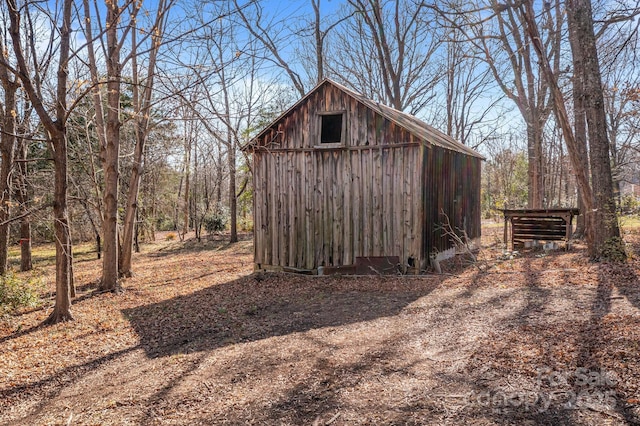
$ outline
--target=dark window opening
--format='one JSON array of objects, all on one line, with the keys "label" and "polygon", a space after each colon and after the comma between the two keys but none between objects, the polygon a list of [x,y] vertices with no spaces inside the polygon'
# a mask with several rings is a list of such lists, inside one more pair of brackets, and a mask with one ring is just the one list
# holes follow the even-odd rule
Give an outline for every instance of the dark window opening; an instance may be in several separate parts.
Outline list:
[{"label": "dark window opening", "polygon": [[321,115],[321,143],[342,143],[342,132],[343,114]]}]

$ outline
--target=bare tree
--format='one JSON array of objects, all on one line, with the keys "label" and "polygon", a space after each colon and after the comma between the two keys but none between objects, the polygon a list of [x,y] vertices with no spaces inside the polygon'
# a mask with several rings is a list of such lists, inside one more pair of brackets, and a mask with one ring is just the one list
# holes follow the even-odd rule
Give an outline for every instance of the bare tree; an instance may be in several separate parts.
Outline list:
[{"label": "bare tree", "polygon": [[237,16],[239,22],[257,42],[259,42],[264,53],[252,52],[260,58],[271,62],[284,71],[300,96],[304,96],[306,93],[305,84],[303,78],[294,67],[289,58],[284,57],[281,52],[284,47],[291,44],[295,33],[291,31],[288,22],[295,21],[295,17],[291,15],[279,18],[276,22],[272,17],[265,16],[263,5],[258,1],[253,1],[246,4],[240,4],[238,0],[234,0],[235,11],[234,16]]},{"label": "bare tree", "polygon": [[[26,155],[29,119],[33,110],[30,103],[24,98],[24,92],[19,90],[21,85],[19,79],[6,67],[0,67],[0,83],[3,89],[4,99],[0,103],[0,107],[2,114],[2,128],[0,136],[0,154],[2,160],[0,166],[0,275],[4,274],[7,269],[8,246],[10,234],[10,217],[13,195],[17,201],[20,212],[20,219],[21,271],[31,270],[31,253],[30,216],[27,204],[28,199],[27,168]],[[39,91],[40,84],[38,74],[46,71],[46,65],[39,65],[36,61],[30,62],[28,58],[37,56],[35,45],[36,32],[30,15],[30,11],[28,7],[24,11],[26,19],[26,23],[21,30],[26,41],[25,52],[27,62],[38,67],[34,72],[36,84]],[[6,7],[1,7],[1,13],[5,19],[0,27],[0,61],[7,64],[16,63],[10,55],[11,49],[11,40],[7,40],[9,22]]]},{"label": "bare tree", "polygon": [[[100,155],[104,174],[104,186],[102,208],[102,223],[104,243],[103,272],[101,290],[121,291],[118,277],[132,275],[132,251],[136,220],[138,195],[146,141],[149,130],[157,59],[164,33],[167,13],[174,1],[161,0],[157,5],[155,19],[147,29],[137,21],[142,4],[138,2],[126,2],[121,7],[117,1],[108,3],[105,28],[99,27],[97,38],[106,37],[106,43],[102,42],[102,56],[106,63],[106,83],[100,80],[93,38],[93,15],[99,23],[100,9],[91,11],[88,0],[84,0],[85,32],[87,39],[88,59],[93,87],[93,97],[96,110],[96,126],[101,149]],[[122,122],[121,103],[123,65],[131,61],[132,102],[135,143],[123,225],[122,246],[119,245],[118,228],[118,204],[120,169],[119,158]],[[130,33],[130,52],[123,59],[121,53]],[[141,54],[148,54],[148,62],[144,64],[145,72],[142,78]],[[102,88],[106,85],[106,111],[103,111]],[[125,14],[129,19],[123,20]]]},{"label": "bare tree", "polygon": [[[184,152],[183,179],[184,183],[183,204],[183,225],[181,234],[181,240],[189,232],[190,226],[190,215],[189,202],[191,194],[191,160],[194,142],[194,129],[193,120],[189,120],[184,122],[183,130]],[[181,108],[184,112],[185,117],[189,117],[189,109],[192,109],[192,105],[190,102],[189,106],[184,106]]]},{"label": "bare tree", "polygon": [[[118,193],[119,171],[120,131],[122,125],[120,117],[121,79],[122,66],[120,56],[123,42],[135,21],[140,5],[135,3],[131,12],[129,24],[124,27],[123,34],[120,34],[122,15],[127,9],[127,5],[121,7],[117,0],[107,2],[105,28],[99,30],[98,38],[106,37],[106,43],[100,44],[104,49],[102,53],[106,64],[106,113],[103,109],[102,88],[103,83],[100,79],[94,45],[93,18],[88,0],[84,0],[85,26],[85,35],[87,39],[88,56],[92,85],[92,91],[96,113],[96,127],[100,144],[100,159],[103,167],[104,181],[102,208],[102,229],[104,245],[102,276],[99,288],[104,291],[121,291],[118,273],[119,250],[118,231]],[[100,11],[96,3],[95,17],[98,25],[102,25],[99,21]]]},{"label": "bare tree", "polygon": [[138,60],[139,50],[137,35],[135,30],[131,32],[131,41],[132,51],[130,55],[131,60],[134,122],[135,126],[135,147],[132,170],[130,175],[123,228],[124,228],[120,265],[120,275],[127,277],[132,275],[132,256],[133,240],[138,207],[138,193],[143,170],[145,146],[150,128],[150,119],[152,111],[152,103],[157,59],[166,27],[166,17],[173,4],[173,0],[160,0],[157,5],[156,16],[149,32],[151,45],[148,49],[148,61],[146,65],[146,76],[141,79]]},{"label": "bare tree", "polygon": [[68,64],[71,48],[72,0],[63,0],[60,4],[61,9],[56,13],[49,15],[58,17],[60,22],[51,21],[51,36],[58,44],[57,75],[53,106],[50,110],[45,104],[45,99],[36,81],[40,78],[31,71],[26,61],[25,50],[21,36],[22,13],[33,5],[27,3],[19,7],[15,0],[6,0],[10,24],[9,31],[16,62],[15,68],[0,57],[0,65],[18,77],[45,130],[54,165],[54,200],[53,204],[56,254],[56,297],[54,309],[46,322],[51,323],[73,320],[70,309],[73,280],[72,273],[72,251],[68,217],[67,194],[67,139],[66,135]]},{"label": "bare tree", "polygon": [[[0,136],[0,155],[1,159],[0,168],[0,275],[4,275],[7,269],[10,209],[13,189],[12,185],[13,177],[14,158],[16,146],[16,122],[17,110],[16,93],[20,86],[16,77],[10,73],[8,67],[0,67],[0,79],[5,97],[0,104],[2,111],[2,132]],[[8,50],[5,41],[0,33],[0,61],[9,65]]]},{"label": "bare tree", "polygon": [[[230,242],[238,241],[237,220],[237,204],[238,192],[236,178],[238,163],[237,153],[256,117],[255,111],[273,94],[274,90],[258,86],[258,75],[259,53],[262,49],[261,43],[253,39],[243,40],[233,19],[248,19],[242,12],[229,9],[228,5],[212,11],[220,17],[215,25],[207,25],[203,31],[194,33],[192,39],[184,42],[183,52],[189,51],[189,68],[194,79],[198,82],[197,91],[194,97],[175,89],[171,91],[182,93],[183,104],[192,108],[194,114],[209,137],[217,146],[209,151],[216,154],[212,161],[216,166],[216,187],[218,207],[222,197],[222,175],[226,172],[230,227]],[[207,20],[206,13],[199,13],[200,19]],[[190,159],[199,158],[195,152]]]},{"label": "bare tree", "polygon": [[31,200],[31,196],[32,192],[28,178],[29,173],[28,156],[28,142],[25,136],[26,130],[23,126],[17,140],[16,154],[15,159],[18,171],[17,176],[17,182],[15,186],[16,201],[19,203],[21,216],[20,223],[20,233],[21,271],[28,271],[32,269],[32,260],[31,221],[28,204]]},{"label": "bare tree", "polygon": [[590,248],[590,253],[593,258],[624,256],[624,247],[620,240],[620,233],[617,217],[609,152],[610,150],[601,74],[590,0],[568,0],[566,4],[569,27],[569,37],[575,41],[571,43],[574,66],[574,73],[578,74],[582,84],[584,99],[584,106],[589,144],[589,152],[593,205],[599,207],[593,211],[593,242]]},{"label": "bare tree", "polygon": [[[543,129],[551,111],[549,84],[541,75],[533,52],[522,30],[523,16],[518,8],[510,7],[496,13],[499,31],[499,45],[508,55],[510,72],[507,78],[513,78],[515,90],[510,89],[510,84],[500,76],[499,72],[491,63],[491,52],[487,38],[481,38],[490,65],[504,92],[517,106],[525,121],[527,132],[528,152],[529,208],[539,208],[544,206],[545,202],[544,184]],[[562,14],[559,9],[560,6],[556,2],[556,10],[549,8],[540,16],[544,21],[541,41],[546,54],[550,57],[549,61],[555,74],[559,74],[560,62],[560,41],[562,21]],[[494,10],[499,6],[495,5]]]},{"label": "bare tree", "polygon": [[374,99],[400,110],[408,110],[414,114],[423,109],[433,97],[433,89],[442,75],[442,67],[437,65],[435,54],[442,43],[436,31],[435,19],[429,7],[423,2],[416,4],[406,1],[348,0],[353,18],[342,23],[336,33],[334,50],[328,65],[332,75],[337,76],[342,83]]},{"label": "bare tree", "polygon": [[607,117],[608,135],[610,147],[614,192],[620,205],[621,199],[621,183],[630,177],[629,172],[631,167],[637,160],[635,153],[640,144],[638,140],[638,125],[640,118],[637,113],[637,106],[634,101],[636,88],[640,86],[639,58],[636,51],[636,47],[638,43],[638,28],[640,22],[630,22],[611,28],[614,34],[600,36],[599,45],[603,54],[600,61],[603,69],[603,83],[605,110]]},{"label": "bare tree", "polygon": [[[573,126],[577,161],[586,168],[585,172],[588,177],[590,175],[588,154],[587,149],[588,144],[587,137],[587,128],[584,99],[584,83],[580,73],[574,72],[572,79],[572,95],[573,105],[574,127]],[[581,212],[577,219],[576,232],[577,236],[585,236],[590,240],[592,237],[590,226],[587,222],[586,210],[591,201],[585,202],[585,191],[578,191],[577,205]],[[576,37],[569,37],[574,66],[580,66],[580,57],[575,57],[580,48]],[[567,140],[568,130],[563,128],[565,140]],[[558,114],[556,106],[556,116]],[[570,144],[569,149],[571,150]]]},{"label": "bare tree", "polygon": [[[107,51],[105,56],[107,76],[107,108],[105,122],[105,143],[101,147],[101,158],[104,175],[103,210],[104,217],[103,226],[104,252],[102,274],[102,279],[99,287],[101,290],[119,292],[121,288],[118,279],[119,242],[118,237],[118,217],[120,130],[122,124],[120,120],[121,80],[122,67],[120,53],[125,36],[119,37],[118,31],[125,7],[121,8],[118,0],[112,0],[106,3],[106,26],[105,30]],[[137,13],[138,7],[134,7],[133,18]]]},{"label": "bare tree", "polygon": [[[353,10],[349,13],[340,11],[327,17],[323,13],[322,0],[310,0],[313,11],[312,17],[302,19],[301,27],[295,31],[300,40],[300,45],[297,49],[297,54],[302,60],[305,65],[306,72],[312,75],[315,71],[315,82],[319,83],[326,77],[325,64],[327,61],[327,48],[329,36],[339,25],[353,17]],[[304,41],[311,40],[311,42]]]},{"label": "bare tree", "polygon": [[[481,2],[467,3],[456,2],[447,10],[437,9],[442,17],[453,27],[462,31],[467,41],[480,51],[500,88],[504,93],[517,107],[526,124],[528,149],[529,208],[539,208],[545,204],[544,184],[543,131],[552,109],[549,84],[543,76],[524,28],[524,17],[520,8],[516,7],[519,3],[511,0],[501,3],[494,0],[489,0]],[[554,74],[559,74],[561,63],[561,29],[563,24],[562,11],[559,3],[546,3],[543,12],[537,16],[541,23],[540,42]]]},{"label": "bare tree", "polygon": [[567,2],[567,12],[569,27],[569,37],[573,39],[571,44],[575,73],[579,73],[584,100],[584,111],[586,119],[591,171],[591,183],[580,153],[580,147],[570,124],[565,103],[542,43],[534,17],[533,5],[529,2],[519,5],[525,21],[527,34],[541,63],[545,77],[550,85],[556,118],[563,131],[572,163],[577,176],[577,182],[586,210],[586,233],[590,256],[596,259],[604,258],[619,259],[624,257],[624,247],[620,238],[614,199],[609,154],[609,147],[600,71],[590,0],[572,0]]},{"label": "bare tree", "polygon": [[444,102],[434,102],[435,107],[430,111],[436,122],[441,121],[440,117],[444,114],[443,120],[446,124],[446,133],[464,144],[469,145],[476,149],[486,141],[494,137],[497,130],[499,121],[504,119],[498,107],[504,101],[504,96],[496,95],[495,83],[491,71],[474,47],[469,43],[465,42],[463,34],[455,27],[447,28],[448,37],[445,42],[446,50],[445,67],[445,76],[441,84],[444,94]]}]

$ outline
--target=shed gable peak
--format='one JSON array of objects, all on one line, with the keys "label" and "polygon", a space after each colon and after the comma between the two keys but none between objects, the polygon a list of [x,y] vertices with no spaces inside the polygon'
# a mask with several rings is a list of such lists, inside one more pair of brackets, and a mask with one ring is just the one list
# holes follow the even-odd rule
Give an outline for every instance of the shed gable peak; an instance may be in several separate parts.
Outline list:
[{"label": "shed gable peak", "polygon": [[271,130],[277,129],[279,124],[319,92],[331,86],[386,119],[403,128],[427,145],[433,145],[464,154],[483,159],[483,156],[471,148],[466,146],[414,116],[372,100],[330,79],[326,78],[300,99],[257,134],[242,150],[251,150],[256,148],[265,134]]}]

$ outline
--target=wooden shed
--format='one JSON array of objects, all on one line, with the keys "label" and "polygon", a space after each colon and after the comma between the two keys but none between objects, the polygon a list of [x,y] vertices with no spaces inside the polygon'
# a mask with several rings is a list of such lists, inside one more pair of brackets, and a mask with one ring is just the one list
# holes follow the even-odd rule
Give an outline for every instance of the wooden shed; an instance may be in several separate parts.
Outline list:
[{"label": "wooden shed", "polygon": [[480,192],[481,155],[412,116],[375,102],[330,80],[325,80],[262,131],[243,149],[253,154],[255,270],[299,270],[312,272],[355,264],[364,258],[385,257],[398,260],[402,271],[418,272],[427,266],[431,256],[450,254],[455,250],[450,240],[439,228],[447,215],[454,228],[464,229],[471,239],[481,237]]}]

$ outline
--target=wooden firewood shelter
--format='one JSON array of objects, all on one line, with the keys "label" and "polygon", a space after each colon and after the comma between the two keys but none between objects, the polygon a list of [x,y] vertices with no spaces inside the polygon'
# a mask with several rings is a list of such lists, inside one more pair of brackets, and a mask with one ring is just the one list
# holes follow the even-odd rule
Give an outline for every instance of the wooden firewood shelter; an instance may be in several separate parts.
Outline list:
[{"label": "wooden firewood shelter", "polygon": [[563,240],[567,242],[571,239],[573,227],[572,221],[574,216],[579,215],[579,210],[575,208],[554,208],[550,209],[508,209],[502,210],[504,214],[504,240],[505,246],[507,245],[509,230],[509,224],[511,229],[511,245],[512,249],[524,246],[524,241],[559,241]]}]

